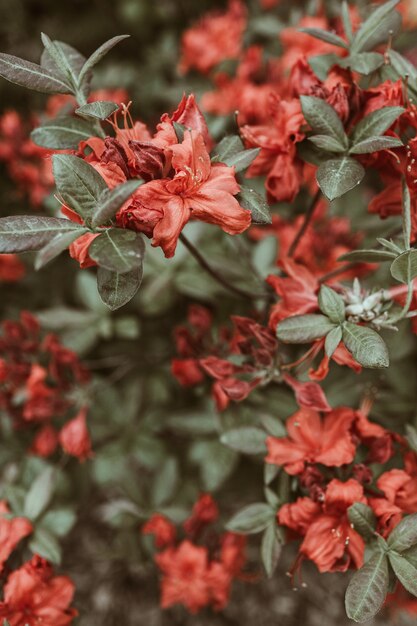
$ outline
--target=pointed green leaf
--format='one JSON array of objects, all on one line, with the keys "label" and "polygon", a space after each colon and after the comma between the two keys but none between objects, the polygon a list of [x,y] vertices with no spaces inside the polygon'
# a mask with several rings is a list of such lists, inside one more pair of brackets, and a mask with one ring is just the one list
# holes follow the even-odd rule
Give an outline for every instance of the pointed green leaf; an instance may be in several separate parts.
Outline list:
[{"label": "pointed green leaf", "polygon": [[84,219],[89,219],[99,205],[103,192],[108,189],[106,182],[90,164],[77,156],[65,154],[57,154],[53,156],[53,172],[58,191],[65,204],[76,212]]},{"label": "pointed green leaf", "polygon": [[239,153],[244,151],[244,145],[241,140],[239,136],[235,135],[231,135],[229,136],[225,136],[217,145],[214,149],[212,155],[212,159],[216,161],[225,162],[227,159],[235,157]]},{"label": "pointed green leaf", "polygon": [[393,277],[397,280],[405,284],[407,284],[417,277],[417,249],[411,249],[404,252],[395,259],[392,264],[390,270]]},{"label": "pointed green leaf", "polygon": [[251,211],[252,215],[252,222],[258,224],[268,224],[272,223],[269,207],[263,196],[262,196],[254,190],[244,186],[241,186],[239,197],[239,201],[242,207]]},{"label": "pointed green leaf", "polygon": [[278,563],[282,548],[282,543],[281,538],[277,529],[276,522],[274,521],[267,527],[262,536],[261,553],[262,561],[268,578],[272,577]]},{"label": "pointed green leaf", "polygon": [[145,246],[142,235],[133,231],[129,230],[114,228],[109,228],[104,231],[102,235],[94,239],[89,247],[89,256],[100,266],[108,270],[121,274],[129,272],[135,268],[141,266],[145,250]]},{"label": "pointed green leaf", "polygon": [[60,234],[80,232],[83,227],[67,219],[37,216],[24,216],[18,215],[2,218],[0,218],[0,254],[9,253],[16,253],[34,250],[38,250],[44,246],[57,235]]},{"label": "pointed green leaf", "polygon": [[116,45],[123,40],[129,37],[129,35],[120,35],[112,38],[104,43],[88,58],[83,67],[80,73],[79,78],[79,84],[82,84],[88,76],[89,73],[98,62]]},{"label": "pointed green leaf", "polygon": [[61,548],[56,538],[49,530],[42,528],[37,528],[29,543],[29,548],[34,554],[38,554],[49,561],[58,565],[61,563]]},{"label": "pointed green leaf", "polygon": [[226,525],[226,528],[231,531],[243,534],[255,534],[265,529],[275,518],[275,511],[267,503],[255,503],[245,507],[232,517]]},{"label": "pointed green leaf", "polygon": [[349,618],[357,622],[364,622],[375,616],[381,608],[383,604],[388,590],[389,576],[388,562],[385,554],[381,552],[374,556],[360,569],[354,574],[350,581],[346,594],[345,601],[346,611]]},{"label": "pointed green leaf", "polygon": [[85,228],[80,228],[79,230],[57,235],[47,243],[44,247],[40,249],[36,256],[34,267],[38,270],[45,266],[48,262],[55,258],[70,246],[70,245],[89,230]]},{"label": "pointed green leaf", "polygon": [[343,341],[346,347],[358,363],[367,368],[385,368],[389,366],[389,357],[387,347],[385,343],[378,333],[370,328],[364,326],[360,326],[346,321],[343,326]]},{"label": "pointed green leaf", "polygon": [[47,53],[61,74],[63,79],[69,86],[71,90],[76,91],[78,86],[78,79],[80,68],[78,64],[74,67],[73,61],[74,57],[72,52],[70,57],[68,56],[63,46],[57,41],[52,41],[45,33],[41,33],[41,39]]},{"label": "pointed green leaf", "polygon": [[53,467],[48,467],[42,471],[33,482],[26,496],[24,504],[24,515],[32,520],[36,520],[49,504],[53,496],[56,482],[56,473]]},{"label": "pointed green leaf", "polygon": [[351,505],[348,509],[348,514],[349,520],[355,529],[364,539],[368,541],[374,538],[377,520],[373,511],[370,507],[363,503],[358,502]]},{"label": "pointed green leaf", "polygon": [[360,142],[355,144],[349,151],[349,153],[354,154],[364,154],[376,152],[381,150],[397,148],[403,146],[402,140],[398,138],[386,136],[381,136],[379,137],[370,137]]},{"label": "pointed green leaf", "polygon": [[334,138],[343,145],[347,147],[348,143],[346,134],[341,120],[333,107],[324,100],[313,96],[301,96],[300,98],[303,114],[306,120],[311,127],[313,131],[320,135],[326,135]]},{"label": "pointed green leaf", "polygon": [[388,545],[391,550],[395,550],[397,552],[403,552],[408,549],[417,544],[417,512],[416,514],[408,515],[401,520],[401,521],[394,529],[388,537]]},{"label": "pointed green leaf", "polygon": [[262,429],[255,427],[248,426],[229,430],[223,433],[220,438],[221,443],[233,449],[246,454],[266,454],[267,451],[265,442],[266,434]]},{"label": "pointed green leaf", "polygon": [[299,31],[310,35],[315,38],[321,40],[325,42],[348,50],[348,44],[340,37],[335,33],[317,28],[300,28]]},{"label": "pointed green leaf", "polygon": [[39,146],[54,150],[68,149],[69,150],[78,148],[80,141],[84,141],[90,138],[94,134],[94,130],[89,122],[69,116],[63,116],[47,122],[41,126],[34,129],[31,133],[31,139]]},{"label": "pointed green leaf", "polygon": [[325,315],[334,323],[342,323],[345,319],[345,304],[343,298],[335,291],[326,285],[322,285],[319,292],[318,299],[318,303],[321,311]]},{"label": "pointed green leaf", "polygon": [[235,167],[235,172],[237,173],[243,171],[248,168],[253,161],[259,154],[261,148],[254,148],[252,149],[244,150],[232,156],[227,157],[224,161],[221,161],[230,167]]},{"label": "pointed green leaf", "polygon": [[306,315],[300,315],[289,317],[279,322],[277,329],[277,338],[285,343],[307,343],[326,336],[335,326],[328,317],[318,314],[308,314]]},{"label": "pointed green leaf", "polygon": [[356,32],[353,39],[351,47],[351,54],[369,50],[388,40],[390,35],[390,31],[396,31],[398,27],[398,13],[394,11],[400,0],[392,0],[379,7],[364,21]]},{"label": "pointed green leaf", "polygon": [[342,330],[340,326],[336,326],[338,327],[332,329],[326,336],[325,341],[325,352],[328,358],[331,358],[340,343],[342,339]]},{"label": "pointed green leaf", "polygon": [[129,272],[122,274],[109,271],[99,266],[97,273],[97,286],[100,297],[103,303],[113,311],[119,309],[130,301],[135,295],[141,285],[143,273],[143,267],[138,267]]},{"label": "pointed green leaf", "polygon": [[13,83],[39,92],[52,94],[57,93],[71,93],[71,90],[65,82],[55,76],[49,71],[41,66],[8,54],[0,53],[0,76]]},{"label": "pointed green leaf", "polygon": [[333,137],[326,135],[313,135],[307,139],[317,147],[328,152],[335,153],[346,153],[346,146],[342,144],[339,140]]},{"label": "pointed green leaf", "polygon": [[117,212],[143,182],[143,180],[133,179],[135,180],[129,180],[111,190],[106,190],[100,199],[100,203],[97,209],[92,216],[92,225],[93,227],[105,224],[114,217]]},{"label": "pointed green leaf", "polygon": [[417,567],[403,555],[400,555],[394,552],[389,552],[389,560],[396,576],[406,590],[415,596],[417,596]]},{"label": "pointed green leaf", "polygon": [[337,259],[340,261],[360,262],[371,263],[379,263],[384,262],[391,261],[396,258],[395,253],[389,251],[381,250],[364,249],[362,250],[357,250],[344,254]]},{"label": "pointed green leaf", "polygon": [[394,123],[404,111],[404,107],[394,106],[392,107],[384,107],[372,112],[363,118],[354,128],[351,137],[350,137],[352,145],[355,145],[362,142],[368,138],[383,135]]},{"label": "pointed green leaf", "polygon": [[382,54],[374,52],[362,52],[364,53],[353,54],[343,59],[341,59],[339,65],[344,68],[347,68],[360,74],[367,76],[379,69],[384,63],[384,57]]},{"label": "pointed green leaf", "polygon": [[111,115],[119,109],[119,105],[113,102],[109,101],[97,101],[88,103],[76,109],[77,114],[92,118],[94,119],[105,120]]},{"label": "pointed green leaf", "polygon": [[359,185],[365,174],[363,166],[356,160],[348,156],[326,161],[320,165],[316,175],[317,181],[325,196],[331,201],[343,195],[358,185]]}]

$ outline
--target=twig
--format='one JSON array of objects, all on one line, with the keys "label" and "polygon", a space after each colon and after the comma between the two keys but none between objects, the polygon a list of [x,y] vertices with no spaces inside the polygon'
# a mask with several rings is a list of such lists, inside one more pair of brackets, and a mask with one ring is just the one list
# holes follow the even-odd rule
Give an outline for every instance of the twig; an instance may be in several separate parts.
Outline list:
[{"label": "twig", "polygon": [[288,253],[288,257],[293,257],[299,244],[311,221],[314,214],[315,209],[317,205],[321,195],[321,191],[319,188],[318,190],[313,198],[311,203],[306,213],[305,214],[303,222],[292,243],[289,249]]}]

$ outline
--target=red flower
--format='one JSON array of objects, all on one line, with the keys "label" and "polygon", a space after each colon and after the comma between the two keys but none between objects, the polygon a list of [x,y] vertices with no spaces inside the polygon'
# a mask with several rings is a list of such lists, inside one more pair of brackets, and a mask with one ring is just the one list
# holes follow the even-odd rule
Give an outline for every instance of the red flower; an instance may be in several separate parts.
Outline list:
[{"label": "red flower", "polygon": [[282,465],[289,475],[299,474],[304,470],[306,463],[319,463],[332,467],[338,467],[352,462],[355,454],[356,448],[353,442],[350,430],[356,414],[351,409],[342,407],[329,412],[322,420],[318,412],[302,408],[286,421],[289,438],[282,438],[268,437],[266,441],[268,450],[266,462],[278,465]]},{"label": "red flower", "polygon": [[26,272],[24,264],[20,260],[17,255],[11,254],[2,254],[0,257],[0,282],[5,282],[9,283],[16,282],[22,279]]},{"label": "red flower", "polygon": [[[185,132],[183,143],[171,146],[173,167],[175,171],[173,179],[153,180],[139,187],[135,195],[135,201],[146,210],[157,212],[160,216],[153,228],[153,246],[161,246],[167,258],[174,255],[179,235],[187,222],[192,218],[220,226],[228,234],[239,234],[249,227],[251,220],[250,211],[242,208],[234,197],[239,191],[233,168],[220,163],[212,165],[202,135],[195,131]],[[136,211],[129,208],[130,218],[132,224],[137,216],[138,220],[137,225],[140,231],[141,209]],[[123,214],[119,212],[119,218],[123,220]]]},{"label": "red flower", "polygon": [[74,595],[74,586],[71,580],[65,576],[54,576],[51,566],[39,556],[35,555],[32,559],[19,569],[11,573],[4,587],[4,602],[0,602],[0,617],[8,620],[11,626],[66,626],[72,622],[77,613],[75,609],[69,607]]},{"label": "red flower", "polygon": [[44,457],[48,457],[54,453],[59,442],[58,434],[54,428],[50,425],[45,425],[35,436],[31,446],[30,451],[34,454]]},{"label": "red flower", "polygon": [[142,528],[142,534],[150,534],[154,535],[156,548],[162,548],[174,543],[176,536],[176,530],[172,522],[163,515],[159,514],[154,514],[146,523]]},{"label": "red flower", "polygon": [[28,519],[21,517],[8,518],[7,515],[10,514],[10,510],[5,500],[0,500],[0,572],[10,555],[21,540],[32,532],[33,528]]},{"label": "red flower", "polygon": [[88,249],[94,239],[99,236],[99,233],[95,234],[90,233],[86,233],[80,237],[74,242],[70,245],[69,250],[70,256],[79,262],[81,268],[84,269],[98,265],[90,258],[88,253]]},{"label": "red flower", "polygon": [[82,408],[77,416],[65,424],[59,434],[59,442],[66,453],[79,459],[84,460],[92,456],[91,447],[91,442],[86,422],[87,408]]},{"label": "red flower", "polygon": [[217,505],[210,494],[201,494],[199,498],[193,507],[192,514],[184,523],[184,529],[188,535],[196,535],[207,525],[217,520],[219,513]]}]

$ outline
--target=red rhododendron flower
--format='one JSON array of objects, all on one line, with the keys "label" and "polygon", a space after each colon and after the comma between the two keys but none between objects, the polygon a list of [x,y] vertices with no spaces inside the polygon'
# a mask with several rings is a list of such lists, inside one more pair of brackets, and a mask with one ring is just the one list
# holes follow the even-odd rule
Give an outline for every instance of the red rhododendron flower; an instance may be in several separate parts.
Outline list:
[{"label": "red rhododendron flower", "polygon": [[266,441],[268,450],[266,462],[278,465],[282,465],[289,474],[300,474],[307,463],[320,463],[327,466],[336,467],[352,462],[355,454],[356,448],[351,435],[351,427],[355,417],[354,411],[344,407],[332,410],[322,420],[318,412],[304,408],[300,410],[287,420],[288,438],[282,438],[268,437]]},{"label": "red rhododendron flower", "polygon": [[6,515],[10,514],[10,510],[5,500],[0,500],[0,571],[2,570],[5,563],[19,542],[31,533],[33,529],[32,525],[28,519],[21,517],[7,518]]},{"label": "red rhododendron flower", "polygon": [[154,535],[155,541],[156,548],[163,548],[173,543],[176,537],[176,530],[174,525],[164,516],[160,514],[154,514],[145,524],[142,528],[142,534],[150,534]]},{"label": "red rhododendron flower", "polygon": [[76,610],[70,607],[74,593],[74,586],[71,580],[65,576],[54,576],[51,566],[39,556],[35,555],[32,559],[17,570],[10,574],[4,588],[4,601],[0,603],[0,617],[8,620],[11,626],[34,626],[38,624],[45,626],[65,626],[72,623],[77,614]]},{"label": "red rhododendron flower", "polygon": [[66,423],[59,433],[59,441],[64,451],[68,454],[76,457],[82,460],[84,460],[92,456],[91,447],[91,441],[86,422],[87,413],[87,409],[83,408],[79,412],[76,417]]},{"label": "red rhododendron flower", "polygon": [[12,254],[2,254],[0,257],[0,282],[12,283],[18,281],[22,279],[26,272],[24,264],[20,260],[16,255]]}]

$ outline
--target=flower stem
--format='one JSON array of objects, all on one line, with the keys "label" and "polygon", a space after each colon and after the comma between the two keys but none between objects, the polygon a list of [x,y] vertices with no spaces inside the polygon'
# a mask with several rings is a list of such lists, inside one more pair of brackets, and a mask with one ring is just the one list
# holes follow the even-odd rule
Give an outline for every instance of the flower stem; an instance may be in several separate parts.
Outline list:
[{"label": "flower stem", "polygon": [[269,298],[269,294],[265,293],[253,293],[245,290],[231,283],[227,280],[210,265],[194,245],[181,233],[179,237],[180,240],[203,269],[209,274],[220,284],[226,289],[243,298],[252,300],[260,298]]},{"label": "flower stem", "polygon": [[321,191],[319,188],[313,198],[311,203],[305,214],[303,222],[294,239],[289,249],[288,253],[288,257],[293,257],[301,240],[305,233],[313,217],[315,209],[318,204],[321,195]]}]

